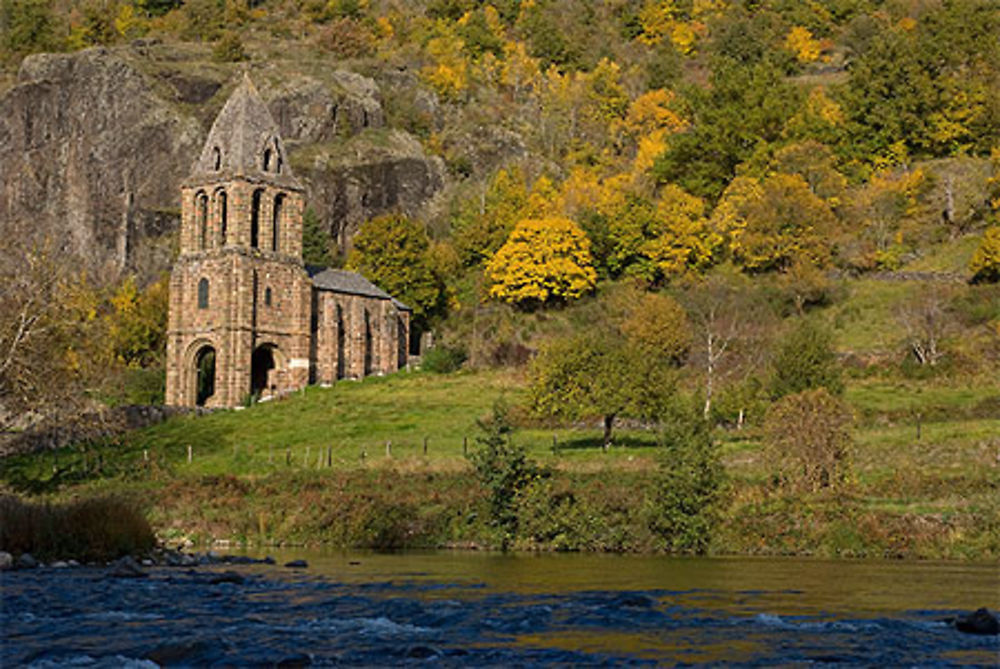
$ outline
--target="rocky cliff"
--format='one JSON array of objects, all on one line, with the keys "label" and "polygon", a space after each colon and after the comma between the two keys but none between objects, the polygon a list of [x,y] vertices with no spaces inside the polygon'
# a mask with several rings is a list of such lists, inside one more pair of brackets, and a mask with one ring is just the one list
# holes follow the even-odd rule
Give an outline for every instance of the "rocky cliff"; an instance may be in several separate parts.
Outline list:
[{"label": "rocky cliff", "polygon": [[[188,173],[214,117],[238,79],[239,67],[213,63],[197,48],[183,53],[163,45],[138,42],[117,49],[92,49],[72,54],[41,54],[24,59],[15,85],[0,96],[0,234],[24,222],[63,242],[66,249],[92,263],[149,272],[167,267],[179,210],[179,183]],[[298,175],[308,188],[307,202],[343,246],[363,220],[394,209],[417,215],[443,187],[445,172],[440,160],[425,155],[419,142],[401,130],[386,127],[380,89],[373,79],[333,68],[315,68],[306,74],[290,62],[248,66],[282,131]]]}]

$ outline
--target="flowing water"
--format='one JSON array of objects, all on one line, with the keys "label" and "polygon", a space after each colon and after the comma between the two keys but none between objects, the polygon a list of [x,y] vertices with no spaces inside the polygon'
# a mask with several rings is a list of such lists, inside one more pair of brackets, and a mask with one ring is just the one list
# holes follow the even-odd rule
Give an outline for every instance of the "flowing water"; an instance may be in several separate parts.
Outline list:
[{"label": "flowing water", "polygon": [[[192,666],[221,665],[482,665],[704,664],[783,665],[828,664],[881,666],[1000,665],[998,638],[960,634],[941,620],[976,608],[1000,605],[1000,570],[996,564],[831,561],[805,559],[691,558],[596,555],[507,555],[461,552],[384,554],[362,553],[312,553],[276,554],[279,565],[152,568],[147,579],[109,579],[101,569],[40,570],[2,573],[0,666],[154,667],[154,662]],[[209,583],[212,576],[229,569],[246,577],[243,583]],[[310,562],[306,570],[290,570],[279,563],[303,556]]]}]

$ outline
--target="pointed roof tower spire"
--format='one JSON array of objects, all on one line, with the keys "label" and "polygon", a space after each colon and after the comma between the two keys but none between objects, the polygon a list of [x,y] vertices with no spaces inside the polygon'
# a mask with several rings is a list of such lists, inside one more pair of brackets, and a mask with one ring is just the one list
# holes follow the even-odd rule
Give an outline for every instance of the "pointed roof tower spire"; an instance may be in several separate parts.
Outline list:
[{"label": "pointed roof tower spire", "polygon": [[301,188],[292,173],[278,127],[245,69],[241,80],[216,118],[199,157],[192,169],[191,180],[226,180],[237,177],[274,182],[293,188]]}]

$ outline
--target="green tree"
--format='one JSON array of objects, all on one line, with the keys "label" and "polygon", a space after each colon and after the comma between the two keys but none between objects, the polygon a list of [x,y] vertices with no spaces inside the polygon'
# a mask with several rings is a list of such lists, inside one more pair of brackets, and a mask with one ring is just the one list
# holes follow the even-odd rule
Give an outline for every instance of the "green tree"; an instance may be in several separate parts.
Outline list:
[{"label": "green tree", "polygon": [[811,320],[799,317],[795,326],[779,342],[772,364],[770,387],[772,399],[779,399],[785,396],[816,388],[825,388],[835,396],[843,393],[844,387],[841,375],[841,370],[832,347],[833,339],[830,332]]},{"label": "green tree", "polygon": [[426,327],[431,319],[444,313],[447,303],[445,286],[442,278],[435,273],[429,253],[430,241],[422,226],[401,214],[390,214],[370,220],[363,224],[353,241],[353,247],[348,257],[347,266],[359,272],[380,287],[413,309],[414,323],[421,328]]},{"label": "green tree", "polygon": [[735,65],[726,59],[717,64],[712,74],[710,87],[689,89],[686,96],[691,109],[692,125],[688,131],[672,136],[667,149],[656,161],[652,172],[660,183],[676,183],[689,193],[715,201],[736,174],[736,167],[747,160],[756,152],[779,139],[785,123],[798,107],[801,93],[785,80],[781,72],[767,60],[753,66]]},{"label": "green tree", "polygon": [[536,463],[529,459],[523,446],[513,443],[511,436],[513,429],[508,419],[508,409],[502,400],[494,403],[490,418],[477,420],[477,424],[481,432],[475,439],[477,445],[469,455],[479,481],[489,493],[490,521],[501,534],[501,547],[505,550],[516,535],[518,522],[517,505],[518,496],[538,474],[539,469]]},{"label": "green tree", "polygon": [[331,265],[333,261],[333,252],[334,242],[328,229],[324,227],[313,209],[308,207],[303,214],[303,261],[308,265],[314,265],[326,267]]},{"label": "green tree", "polygon": [[581,229],[573,222],[564,218],[524,219],[517,224],[507,241],[497,252],[485,268],[490,285],[490,296],[528,308],[547,303],[576,299],[593,289],[596,282],[596,273],[592,265],[589,241]]},{"label": "green tree", "polygon": [[605,450],[611,445],[615,420],[622,415],[653,419],[662,414],[676,384],[676,372],[657,357],[644,354],[634,347],[630,347],[617,333],[604,331],[580,334],[554,341],[535,358],[530,369],[530,402],[536,413],[575,420],[596,416],[601,418],[603,426],[602,446]]},{"label": "green tree", "polygon": [[835,487],[848,476],[853,443],[851,435],[852,417],[850,409],[846,403],[823,388],[817,388],[785,396],[769,408],[764,424],[765,440],[765,455],[773,474],[777,476],[780,483],[792,488],[814,492],[827,487]]},{"label": "green tree", "polygon": [[712,438],[710,423],[702,418],[697,408],[674,403],[667,415],[663,416],[660,437],[662,447],[658,457],[656,485],[651,503],[650,529],[661,537],[670,551],[704,553],[708,549],[714,529],[719,519],[721,496],[724,474],[717,445]]}]

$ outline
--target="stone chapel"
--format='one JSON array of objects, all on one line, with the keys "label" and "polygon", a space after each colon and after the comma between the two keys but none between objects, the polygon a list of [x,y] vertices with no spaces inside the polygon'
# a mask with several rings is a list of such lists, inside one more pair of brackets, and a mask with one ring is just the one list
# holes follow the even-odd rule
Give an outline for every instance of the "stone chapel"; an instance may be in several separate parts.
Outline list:
[{"label": "stone chapel", "polygon": [[312,384],[393,372],[407,364],[411,310],[357,273],[304,265],[302,258],[303,187],[294,177],[275,121],[246,74],[215,121],[189,178],[182,185],[180,252],[171,273],[167,346],[166,403],[178,406],[235,407],[252,398],[274,396]]}]

